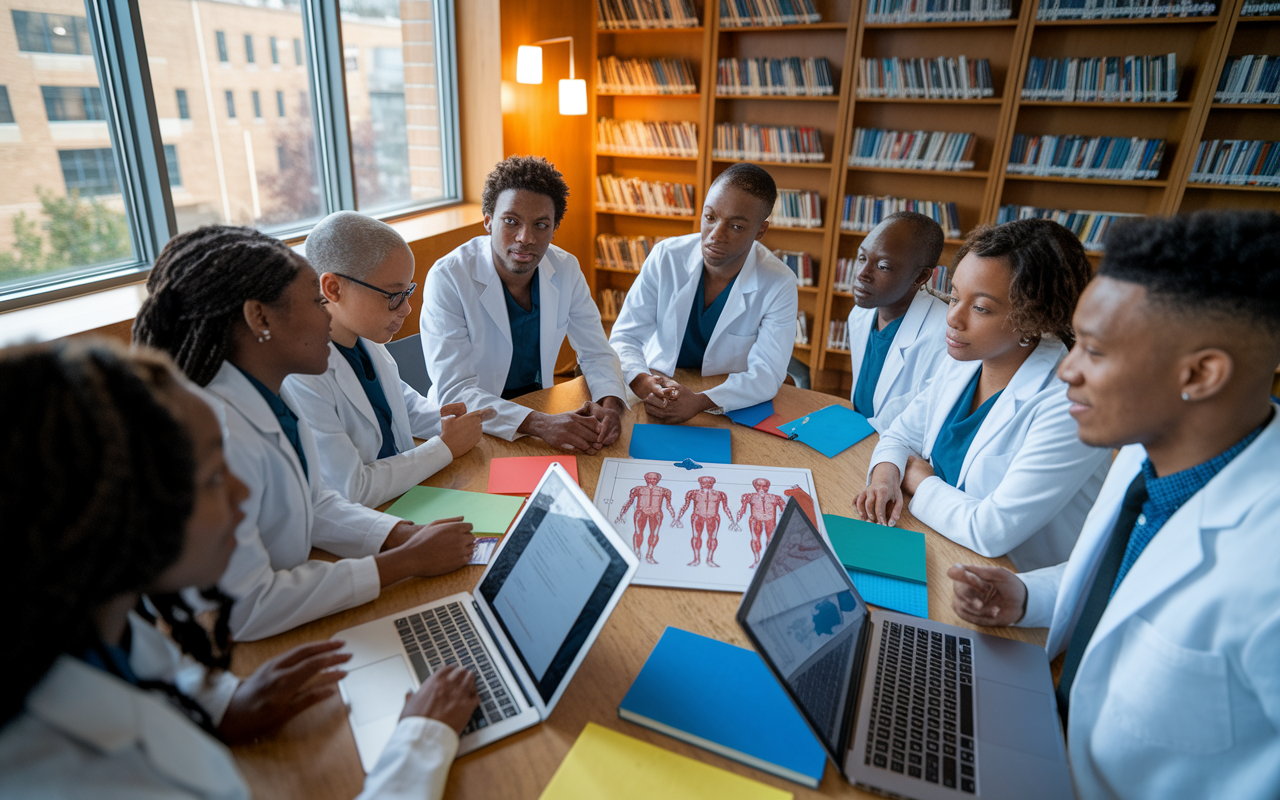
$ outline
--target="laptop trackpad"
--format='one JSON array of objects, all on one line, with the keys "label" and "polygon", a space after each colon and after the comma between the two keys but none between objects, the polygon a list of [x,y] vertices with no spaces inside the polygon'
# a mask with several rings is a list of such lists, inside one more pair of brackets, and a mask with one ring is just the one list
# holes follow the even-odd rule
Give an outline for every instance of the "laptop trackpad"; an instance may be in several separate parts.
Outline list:
[{"label": "laptop trackpad", "polygon": [[398,717],[404,705],[406,692],[413,691],[414,685],[409,669],[400,655],[395,655],[352,671],[344,680],[353,726],[359,726],[389,716]]},{"label": "laptop trackpad", "polygon": [[1054,727],[1057,723],[1052,699],[1047,694],[994,681],[978,678],[978,727],[980,740],[1053,761],[1058,761],[1060,750]]}]

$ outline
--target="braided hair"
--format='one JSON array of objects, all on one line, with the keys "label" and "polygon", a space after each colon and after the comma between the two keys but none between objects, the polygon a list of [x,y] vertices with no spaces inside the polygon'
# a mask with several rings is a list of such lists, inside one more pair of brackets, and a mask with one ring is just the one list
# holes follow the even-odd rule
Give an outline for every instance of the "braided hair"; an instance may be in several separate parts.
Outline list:
[{"label": "braided hair", "polygon": [[1075,341],[1072,319],[1079,298],[1092,276],[1092,269],[1080,240],[1068,229],[1058,223],[1043,219],[1024,219],[993,226],[982,226],[971,232],[952,260],[949,270],[953,276],[958,264],[970,253],[980,257],[1003,260],[1013,273],[1010,291],[1012,309],[1008,316],[1009,324],[1028,337],[1056,336],[1070,349]]},{"label": "braided hair", "polygon": [[207,226],[178,235],[168,242],[153,266],[147,285],[149,294],[134,322],[133,341],[167,351],[192,381],[201,386],[208,385],[231,353],[236,322],[243,320],[243,305],[253,299],[269,305],[279,300],[304,262],[281,241],[248,227]]},{"label": "braided hair", "polygon": [[[147,586],[180,557],[195,499],[195,463],[191,439],[165,402],[180,383],[167,358],[150,350],[129,351],[104,341],[78,340],[0,350],[0,414],[7,421],[0,439],[0,518],[5,519],[3,545],[16,568],[0,584],[0,606],[8,609],[6,636],[13,657],[7,659],[10,677],[0,690],[0,726],[21,713],[27,693],[41,680],[61,654],[81,655],[103,647],[92,613],[105,602]],[[185,712],[209,729],[207,715],[170,685],[149,684],[166,691]]]}]

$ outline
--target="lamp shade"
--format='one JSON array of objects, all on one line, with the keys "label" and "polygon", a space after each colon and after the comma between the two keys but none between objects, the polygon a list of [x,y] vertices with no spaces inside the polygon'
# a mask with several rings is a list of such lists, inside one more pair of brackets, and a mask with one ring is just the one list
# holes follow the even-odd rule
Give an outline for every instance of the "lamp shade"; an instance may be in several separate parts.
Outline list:
[{"label": "lamp shade", "polygon": [[542,61],[542,48],[537,46],[518,46],[517,58],[516,79],[518,83],[527,84],[541,84],[543,80]]},{"label": "lamp shade", "polygon": [[588,111],[586,88],[585,80],[579,79],[561,79],[559,83],[559,110],[561,115],[586,115]]}]

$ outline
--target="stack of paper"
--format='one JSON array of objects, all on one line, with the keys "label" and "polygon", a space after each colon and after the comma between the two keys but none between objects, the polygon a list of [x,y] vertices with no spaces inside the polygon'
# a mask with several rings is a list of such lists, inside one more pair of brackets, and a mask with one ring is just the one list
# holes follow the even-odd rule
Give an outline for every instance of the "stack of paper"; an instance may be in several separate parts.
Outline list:
[{"label": "stack of paper", "polygon": [[863,599],[868,603],[924,618],[928,618],[928,600],[925,541],[923,533],[885,526],[825,513],[824,518],[826,530],[836,555],[845,567]]}]

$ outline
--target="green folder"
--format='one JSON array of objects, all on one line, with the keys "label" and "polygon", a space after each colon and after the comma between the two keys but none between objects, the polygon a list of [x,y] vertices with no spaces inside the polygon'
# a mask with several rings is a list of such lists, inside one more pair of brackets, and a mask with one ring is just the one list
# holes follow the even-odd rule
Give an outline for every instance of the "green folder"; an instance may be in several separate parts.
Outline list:
[{"label": "green folder", "polygon": [[524,503],[524,498],[422,486],[416,486],[410,489],[390,506],[386,513],[420,524],[429,524],[439,519],[462,516],[464,521],[472,524],[474,535],[503,536]]},{"label": "green folder", "polygon": [[927,584],[925,539],[923,533],[884,526],[846,517],[824,514],[825,527],[837,557],[846,568]]}]

